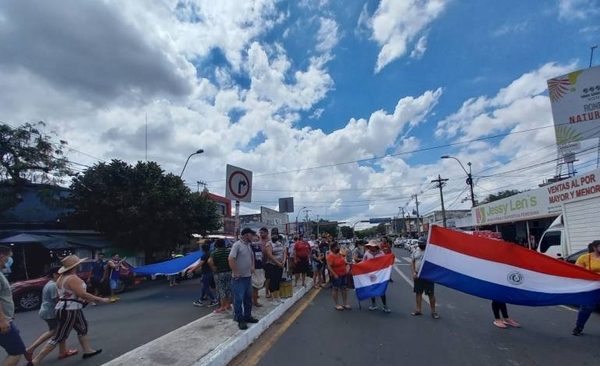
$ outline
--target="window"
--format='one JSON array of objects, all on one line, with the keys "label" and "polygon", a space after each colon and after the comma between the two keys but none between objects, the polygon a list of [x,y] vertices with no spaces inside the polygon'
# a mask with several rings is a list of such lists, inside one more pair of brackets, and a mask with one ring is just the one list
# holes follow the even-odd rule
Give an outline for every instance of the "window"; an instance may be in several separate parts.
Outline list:
[{"label": "window", "polygon": [[549,231],[544,235],[540,244],[539,243],[541,253],[546,253],[549,248],[553,246],[560,246],[561,242],[561,231]]}]

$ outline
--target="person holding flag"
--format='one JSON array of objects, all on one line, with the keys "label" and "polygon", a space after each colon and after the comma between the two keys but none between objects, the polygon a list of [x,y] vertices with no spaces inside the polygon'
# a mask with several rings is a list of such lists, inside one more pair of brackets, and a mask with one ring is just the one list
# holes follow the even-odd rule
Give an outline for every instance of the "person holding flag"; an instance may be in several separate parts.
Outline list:
[{"label": "person holding flag", "polygon": [[[600,274],[600,240],[595,240],[588,245],[588,253],[581,256],[577,259],[576,264],[577,265],[593,272]],[[583,329],[591,314],[597,305],[591,304],[588,305],[581,305],[578,314],[575,327],[572,332],[573,335],[578,336],[583,333]]]},{"label": "person holding flag", "polygon": [[[365,262],[376,258],[381,257],[386,255],[381,249],[379,245],[376,240],[370,240],[365,246],[369,250],[364,254],[362,262]],[[387,305],[386,293],[387,287],[383,293],[380,297],[383,305],[383,311],[390,314],[391,310]],[[379,310],[376,304],[376,297],[371,297],[371,301],[372,305],[368,309],[371,311]]]},{"label": "person holding flag", "polygon": [[411,266],[414,282],[414,292],[416,295],[416,310],[410,314],[413,316],[417,316],[422,315],[422,301],[423,293],[428,294],[432,318],[439,319],[440,317],[436,310],[436,300],[434,292],[434,282],[428,280],[423,278],[419,277],[418,273],[422,265],[426,244],[426,240],[423,236],[418,239],[418,247],[411,255]]}]

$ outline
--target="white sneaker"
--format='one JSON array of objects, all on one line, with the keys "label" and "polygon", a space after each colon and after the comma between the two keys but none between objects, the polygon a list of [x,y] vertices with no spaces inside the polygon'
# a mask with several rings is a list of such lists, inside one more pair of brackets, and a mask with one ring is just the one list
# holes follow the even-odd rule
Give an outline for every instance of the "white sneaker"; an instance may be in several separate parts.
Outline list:
[{"label": "white sneaker", "polygon": [[378,310],[378,307],[375,305],[373,305],[368,308],[369,311],[373,311]]},{"label": "white sneaker", "polygon": [[273,300],[272,302],[271,300],[271,305],[276,306],[278,306],[280,304],[277,300]]},{"label": "white sneaker", "polygon": [[279,298],[278,301],[281,305],[283,303],[286,301],[283,299]]}]

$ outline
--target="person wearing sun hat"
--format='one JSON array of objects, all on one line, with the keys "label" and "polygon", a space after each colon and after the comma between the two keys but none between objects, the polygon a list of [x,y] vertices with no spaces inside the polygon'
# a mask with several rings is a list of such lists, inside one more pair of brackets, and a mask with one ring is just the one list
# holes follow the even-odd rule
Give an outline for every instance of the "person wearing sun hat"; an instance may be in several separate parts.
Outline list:
[{"label": "person wearing sun hat", "polygon": [[82,310],[85,304],[89,302],[104,303],[110,303],[109,299],[98,297],[88,293],[85,282],[77,275],[77,270],[79,266],[86,258],[81,259],[75,255],[69,255],[61,260],[62,266],[58,271],[60,276],[56,282],[59,296],[59,300],[55,308],[59,323],[55,334],[52,338],[32,361],[28,362],[28,366],[39,365],[44,358],[55,349],[60,342],[67,339],[71,331],[75,329],[77,333],[80,344],[83,350],[82,358],[86,359],[102,352],[101,349],[91,349],[88,336],[88,324],[86,319]]},{"label": "person wearing sun hat", "polygon": [[[368,250],[363,257],[363,261],[367,261],[376,258],[386,255],[381,248],[379,243],[375,240],[370,240],[365,246]],[[386,313],[390,313],[391,311],[387,304],[387,299],[385,294],[381,296],[381,300],[383,305],[383,311]],[[371,300],[372,304],[369,308],[370,311],[374,311],[378,309],[376,302],[376,298],[372,297]]]}]

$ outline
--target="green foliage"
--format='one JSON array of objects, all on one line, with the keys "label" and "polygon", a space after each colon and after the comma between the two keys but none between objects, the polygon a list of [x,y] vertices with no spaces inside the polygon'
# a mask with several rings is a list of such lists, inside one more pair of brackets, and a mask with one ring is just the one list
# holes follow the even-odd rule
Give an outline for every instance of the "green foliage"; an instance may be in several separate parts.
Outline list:
[{"label": "green foliage", "polygon": [[0,123],[0,213],[16,206],[20,201],[20,196],[26,183],[31,182],[52,185],[57,185],[63,182],[63,178],[71,173],[68,160],[63,155],[63,144],[56,144],[51,141],[51,136],[39,130],[46,126],[42,121],[35,124],[26,123],[22,126],[15,128]]},{"label": "green foliage", "polygon": [[347,239],[352,239],[354,235],[352,228],[353,227],[345,226],[341,226],[340,229],[343,237]]},{"label": "green foliage", "polygon": [[138,162],[134,167],[120,160],[113,160],[109,163],[100,163],[87,170],[85,174],[74,179],[71,186],[72,194],[64,203],[73,211],[66,219],[71,224],[80,227],[92,228],[101,232],[120,246],[130,249],[143,249],[147,251],[170,249],[181,243],[188,242],[190,233],[204,233],[211,230],[216,230],[220,225],[220,219],[212,202],[199,194],[192,194],[179,177],[172,174],[165,174],[156,162]]}]

